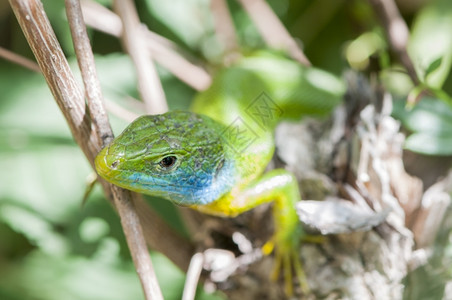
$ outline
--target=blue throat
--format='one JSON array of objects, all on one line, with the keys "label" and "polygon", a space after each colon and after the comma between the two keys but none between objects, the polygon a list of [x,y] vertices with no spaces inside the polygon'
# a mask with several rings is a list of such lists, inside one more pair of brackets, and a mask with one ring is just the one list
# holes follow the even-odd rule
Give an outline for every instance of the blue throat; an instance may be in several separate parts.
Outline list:
[{"label": "blue throat", "polygon": [[145,174],[135,173],[130,176],[128,182],[128,188],[142,193],[167,199],[179,205],[204,205],[213,202],[229,191],[235,185],[234,166],[231,160],[226,159],[220,169],[215,172],[206,172],[202,170],[197,171],[189,170],[178,170],[176,174],[172,177],[173,180],[169,181],[165,178],[159,178],[146,176]]}]

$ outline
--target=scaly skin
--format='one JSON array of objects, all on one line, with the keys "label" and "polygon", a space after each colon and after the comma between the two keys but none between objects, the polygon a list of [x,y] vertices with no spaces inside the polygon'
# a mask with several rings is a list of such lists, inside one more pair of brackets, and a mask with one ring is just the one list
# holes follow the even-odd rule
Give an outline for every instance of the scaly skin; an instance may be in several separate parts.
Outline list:
[{"label": "scaly skin", "polygon": [[[121,187],[142,193],[165,198],[175,203],[188,206],[208,214],[227,217],[233,217],[264,203],[273,201],[275,232],[273,237],[262,249],[269,254],[275,247],[276,261],[274,276],[278,275],[278,270],[283,268],[287,293],[292,295],[292,268],[305,292],[307,287],[297,253],[300,238],[302,234],[295,209],[295,204],[300,198],[297,182],[293,175],[281,168],[263,174],[274,152],[273,130],[281,118],[299,118],[304,115],[326,115],[339,101],[344,89],[341,82],[324,72],[314,69],[306,69],[294,62],[277,55],[262,52],[242,60],[235,66],[219,71],[211,87],[197,96],[193,103],[192,112],[174,111],[162,115],[142,116],[129,125],[120,136],[98,154],[95,162],[97,171],[103,178]],[[318,82],[324,82],[325,87],[318,86]]]}]

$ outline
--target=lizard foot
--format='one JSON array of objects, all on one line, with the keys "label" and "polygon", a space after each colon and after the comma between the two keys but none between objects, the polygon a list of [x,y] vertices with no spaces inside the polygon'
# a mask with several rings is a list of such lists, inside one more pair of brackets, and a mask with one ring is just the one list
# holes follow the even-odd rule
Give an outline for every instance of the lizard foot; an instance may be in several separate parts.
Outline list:
[{"label": "lizard foot", "polygon": [[279,238],[276,234],[272,239],[265,244],[262,248],[264,255],[270,255],[274,250],[275,256],[275,262],[271,276],[272,280],[276,281],[281,273],[283,274],[285,291],[288,296],[293,296],[293,278],[296,278],[300,286],[303,293],[305,294],[309,293],[309,288],[299,255],[299,235],[290,237],[286,237],[283,239]]}]

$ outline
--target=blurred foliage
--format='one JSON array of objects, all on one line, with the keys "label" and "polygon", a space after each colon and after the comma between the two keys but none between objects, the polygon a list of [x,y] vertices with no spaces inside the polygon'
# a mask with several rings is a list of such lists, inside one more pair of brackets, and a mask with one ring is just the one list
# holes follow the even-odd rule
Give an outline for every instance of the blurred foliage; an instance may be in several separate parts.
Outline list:
[{"label": "blurred foliage", "polygon": [[412,27],[411,37],[408,50],[417,68],[417,72],[427,85],[437,88],[442,87],[447,77],[449,76],[452,63],[452,36],[449,29],[452,28],[452,2],[447,0],[437,0],[431,5],[425,8],[417,14]]},{"label": "blurred foliage", "polygon": [[[143,299],[141,288],[133,267],[117,216],[97,187],[85,206],[81,207],[82,200],[86,187],[86,177],[92,172],[82,153],[71,139],[70,134],[62,115],[53,101],[50,93],[42,77],[5,62],[0,61],[0,88],[3,92],[1,104],[2,116],[0,120],[0,166],[1,170],[0,191],[0,289],[1,299]],[[103,86],[105,93],[112,98],[121,96],[133,82],[133,75],[126,70],[132,70],[127,58],[122,55],[114,55],[99,60],[99,73],[104,75],[108,83]],[[153,261],[166,299],[180,299],[185,275],[159,253],[152,253]],[[101,67],[117,67],[123,72],[109,72]],[[115,127],[124,127],[126,122],[113,119]],[[170,213],[175,227],[181,226],[174,218],[174,212]],[[215,299],[204,294],[200,294],[200,299]],[[115,76],[126,76],[121,81]],[[162,207],[159,211],[169,211]]]},{"label": "blurred foliage", "polygon": [[406,148],[416,152],[428,155],[452,155],[452,107],[449,105],[437,99],[433,98],[424,97],[416,106],[411,109],[405,107],[403,101],[397,101],[394,106],[393,115],[397,118],[401,120],[405,128],[412,132],[406,140]]},{"label": "blurred foliage", "polygon": [[[73,141],[69,131],[42,77],[5,61],[0,62],[0,299],[142,299],[143,295],[131,261],[117,215],[97,187],[90,196],[85,206],[81,207],[87,177],[92,171],[82,154]],[[432,90],[433,95],[413,107],[406,107],[404,100],[395,102],[394,114],[411,134],[405,146],[410,150],[431,155],[451,155],[452,115],[448,96],[452,91],[452,79],[450,72],[452,61],[452,0],[416,1],[416,8],[407,1],[399,0],[400,7],[409,7],[402,12],[410,27],[412,37],[408,48],[422,82],[422,88],[414,86],[389,50],[384,34],[367,2],[356,0],[268,0],[271,7],[296,39],[302,43],[306,54],[314,65],[340,76],[345,69],[350,68],[377,77],[389,91],[400,99],[406,99],[409,94],[419,96],[426,87]],[[220,64],[223,49],[215,35],[212,16],[209,11],[209,0],[136,0],[140,16],[150,29],[177,43],[188,55],[211,66]],[[138,98],[135,73],[129,59],[122,53],[119,40],[89,29],[105,97],[141,114],[126,98],[130,96]],[[32,59],[32,55],[9,7],[0,1],[0,45]],[[263,41],[249,17],[236,1],[229,0],[228,3],[244,53],[254,49],[266,48]],[[151,254],[166,299],[180,299],[185,276],[170,262],[159,253]],[[171,109],[187,109],[196,92],[159,66],[159,72]],[[74,61],[74,52],[64,11],[64,1],[45,0],[44,5],[59,40],[70,61]],[[166,201],[149,201],[180,233],[185,231],[173,207]],[[111,119],[116,134],[126,126],[126,122],[112,115]],[[443,289],[435,288],[428,299],[441,299]],[[208,295],[200,290],[197,299],[220,299],[219,295]],[[450,271],[442,273],[441,287],[452,275]],[[412,299],[427,299],[419,296],[424,294],[411,290]],[[422,274],[413,286],[419,289],[423,286],[418,284],[428,275]],[[321,86],[326,83],[319,77],[315,83]],[[452,251],[444,251],[447,257],[452,258]],[[111,0],[97,1],[108,6]]]},{"label": "blurred foliage", "polygon": [[[210,87],[206,90],[197,94],[191,107],[196,112],[201,112],[210,116],[217,116],[220,106],[225,111],[231,110],[231,106],[236,104],[237,99],[255,99],[263,90],[269,98],[274,99],[276,105],[282,109],[280,118],[296,120],[303,116],[328,116],[341,101],[346,90],[345,83],[339,78],[330,73],[314,67],[306,67],[293,60],[281,55],[280,52],[265,51],[257,51],[237,61],[234,65],[216,72],[215,77]],[[244,109],[250,104],[244,100],[242,104]]]}]

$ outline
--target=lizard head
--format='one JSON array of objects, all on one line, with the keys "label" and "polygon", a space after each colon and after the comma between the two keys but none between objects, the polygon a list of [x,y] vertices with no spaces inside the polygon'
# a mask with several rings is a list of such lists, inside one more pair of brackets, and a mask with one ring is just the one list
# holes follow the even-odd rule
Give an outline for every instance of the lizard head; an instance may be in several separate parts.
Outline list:
[{"label": "lizard head", "polygon": [[159,115],[142,116],[133,121],[124,131],[98,154],[95,160],[96,169],[99,175],[114,184],[127,189],[154,196],[162,197],[182,205],[202,205],[214,201],[230,189],[233,185],[233,161],[227,157],[221,137],[222,125],[206,116],[188,112],[175,111]]}]

